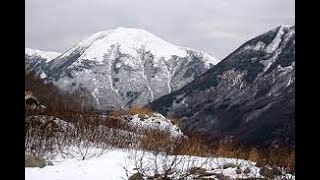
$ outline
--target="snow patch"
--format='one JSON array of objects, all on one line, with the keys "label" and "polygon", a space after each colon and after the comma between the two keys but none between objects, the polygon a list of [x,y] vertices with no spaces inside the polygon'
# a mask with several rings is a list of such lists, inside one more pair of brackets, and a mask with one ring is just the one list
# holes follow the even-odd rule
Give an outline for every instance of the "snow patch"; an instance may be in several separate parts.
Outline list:
[{"label": "snow patch", "polygon": [[98,105],[100,104],[99,99],[100,98],[96,98],[98,97],[95,95],[99,93],[98,88],[95,88],[91,94],[92,94],[92,95],[96,101]]},{"label": "snow patch", "polygon": [[281,26],[280,29],[277,34],[273,41],[265,48],[265,51],[269,53],[273,53],[273,55],[270,59],[262,61],[260,62],[265,66],[264,71],[265,73],[269,68],[275,61],[281,53],[283,49],[283,46],[280,46],[281,42],[283,43],[281,44],[286,44],[291,38],[295,33],[295,31],[294,30],[288,31],[290,32],[285,33],[286,26]]},{"label": "snow patch", "polygon": [[278,48],[282,41],[282,38],[285,33],[285,29],[288,27],[284,26],[280,26],[279,30],[276,35],[276,36],[273,40],[265,49],[266,52],[268,53],[272,53]]},{"label": "snow patch", "polygon": [[141,73],[140,73],[143,78],[146,82],[147,87],[150,93],[151,99],[152,102],[154,99],[154,94],[150,86],[150,82],[148,81],[148,77],[146,76],[144,66],[141,61],[140,62],[139,60],[140,64],[142,70]]},{"label": "snow patch", "polygon": [[257,44],[252,48],[257,51],[263,49],[265,47],[265,43],[264,43],[260,41],[260,42],[257,43]]},{"label": "snow patch", "polygon": [[41,72],[40,77],[39,75],[40,79],[44,79],[48,76],[43,72]]},{"label": "snow patch", "polygon": [[138,114],[134,115],[131,121],[133,124],[149,129],[147,128],[163,130],[167,130],[169,131],[172,137],[179,137],[183,136],[183,134],[179,127],[175,125],[173,125],[171,121],[162,115],[158,113],[154,113],[150,116],[149,115],[145,115],[143,116]]}]

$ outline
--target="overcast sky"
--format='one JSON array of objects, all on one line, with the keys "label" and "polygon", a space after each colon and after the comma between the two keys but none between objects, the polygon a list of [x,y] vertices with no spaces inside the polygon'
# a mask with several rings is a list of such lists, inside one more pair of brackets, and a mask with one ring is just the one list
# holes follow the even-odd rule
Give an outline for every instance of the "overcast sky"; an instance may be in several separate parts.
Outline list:
[{"label": "overcast sky", "polygon": [[291,25],[295,24],[295,0],[26,0],[25,31],[26,39],[25,46],[31,48],[36,48],[42,50],[63,52],[70,48],[77,43],[95,32],[121,27],[142,28],[171,43],[204,51],[212,55],[217,58],[222,59],[247,40],[276,27],[282,24]]}]

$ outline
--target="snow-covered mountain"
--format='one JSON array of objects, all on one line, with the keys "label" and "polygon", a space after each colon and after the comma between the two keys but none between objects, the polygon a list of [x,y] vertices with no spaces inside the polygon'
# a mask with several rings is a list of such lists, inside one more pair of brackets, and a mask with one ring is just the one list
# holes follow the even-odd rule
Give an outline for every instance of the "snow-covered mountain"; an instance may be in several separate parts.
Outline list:
[{"label": "snow-covered mountain", "polygon": [[60,55],[61,53],[54,52],[42,51],[35,49],[25,48],[25,70],[29,72],[32,71],[33,71],[37,74],[42,78],[46,77],[46,76],[43,71],[45,70],[48,62],[49,62]]},{"label": "snow-covered mountain", "polygon": [[274,29],[248,41],[241,46],[211,69],[182,88],[158,99],[152,102],[150,106],[153,110],[178,118],[182,120],[182,130],[186,133],[204,133],[214,137],[231,135],[247,142],[260,143],[268,143],[278,138],[284,143],[290,144],[294,143],[295,99],[295,26],[280,26]]},{"label": "snow-covered mountain", "polygon": [[81,89],[92,95],[95,105],[101,109],[137,105],[144,105],[162,96],[180,88],[212,67],[219,61],[204,52],[187,48],[177,46],[169,43],[142,29],[124,28],[118,28],[110,30],[99,32],[82,41],[63,54],[48,63],[48,67],[45,71],[48,76],[47,80],[54,82],[58,87],[71,92],[78,89]]}]

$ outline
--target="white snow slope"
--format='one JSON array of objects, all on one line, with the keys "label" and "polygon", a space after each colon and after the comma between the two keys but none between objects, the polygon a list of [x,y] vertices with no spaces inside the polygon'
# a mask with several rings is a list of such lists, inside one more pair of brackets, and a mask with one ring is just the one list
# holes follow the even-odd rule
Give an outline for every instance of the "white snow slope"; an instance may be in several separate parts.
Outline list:
[{"label": "white snow slope", "polygon": [[[156,157],[158,161],[158,165],[171,163],[174,157],[172,156],[166,156],[162,155],[156,156],[149,152],[125,150],[116,149],[107,151],[100,156],[91,158],[86,160],[81,160],[77,158],[58,159],[52,160],[54,166],[47,166],[43,168],[25,168],[25,179],[28,180],[88,180],[113,180],[128,179],[125,168],[129,171],[128,174],[130,176],[134,173],[136,173],[135,166],[135,159],[139,159],[140,157],[144,157],[142,162],[152,170],[155,166],[152,160]],[[190,163],[181,163],[176,166],[178,170],[185,171],[191,167],[197,167],[201,166],[207,169],[215,169],[213,170],[207,171],[231,177],[233,179],[237,178],[254,177],[258,178],[261,177],[259,168],[254,166],[254,162],[236,159],[226,158],[210,158],[210,159],[192,156],[186,157],[179,156],[179,157]],[[235,167],[222,168],[222,166],[229,163],[232,163],[240,166],[240,169],[250,168],[250,172],[246,175],[243,173],[237,175]],[[294,176],[286,175],[288,177],[295,179]],[[280,179],[284,177],[279,177],[276,179]],[[152,171],[150,171],[150,175],[152,175]],[[161,168],[159,168],[160,172],[161,174]]]},{"label": "white snow slope", "polygon": [[125,28],[120,27],[115,29],[95,33],[79,43],[52,61],[48,63],[48,79],[62,89],[71,92],[78,89],[86,89],[92,96],[93,103],[98,108],[103,109],[145,105],[153,100],[178,89],[190,82],[219,62],[216,58],[212,57],[204,52],[174,45],[163,40],[143,29]]},{"label": "white snow slope", "polygon": [[[97,62],[102,62],[104,58],[103,57],[108,49],[109,49],[114,45],[119,45],[120,49],[120,52],[131,56],[137,59],[139,55],[136,50],[142,48],[146,51],[150,51],[150,53],[154,55],[156,59],[160,58],[164,58],[166,60],[170,59],[172,55],[183,57],[187,56],[186,50],[187,48],[174,45],[159,38],[151,33],[147,31],[142,29],[130,28],[118,27],[118,28],[105,31],[101,31],[94,34],[85,39],[65,53],[63,54],[61,58],[65,57],[71,54],[74,50],[79,49],[85,49],[85,50],[79,59],[84,59],[93,60]],[[209,63],[216,64],[220,61],[204,53],[207,58],[205,59]]]}]

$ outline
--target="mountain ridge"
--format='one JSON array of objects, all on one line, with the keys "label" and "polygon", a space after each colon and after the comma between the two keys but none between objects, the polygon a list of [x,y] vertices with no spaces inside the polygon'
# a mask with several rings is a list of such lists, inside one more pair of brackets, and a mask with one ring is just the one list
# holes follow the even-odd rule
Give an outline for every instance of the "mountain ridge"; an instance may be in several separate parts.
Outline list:
[{"label": "mountain ridge", "polygon": [[[210,136],[223,136],[232,135],[248,142],[269,142],[276,131],[280,131],[288,135],[286,136],[276,133],[277,137],[281,136],[282,140],[286,141],[287,136],[289,139],[287,143],[294,143],[294,127],[294,102],[295,66],[295,26],[279,26],[246,42],[217,64],[215,66],[180,89],[167,95],[161,97],[150,103],[148,107],[165,115],[181,119],[183,132],[192,133],[204,133]],[[285,127],[291,127],[286,131],[284,131]]]},{"label": "mountain ridge", "polygon": [[70,92],[81,90],[92,99],[90,105],[98,107],[103,109],[108,108],[113,108],[126,107],[134,105],[144,105],[153,100],[163,95],[171,92],[179,88],[212,67],[219,61],[217,59],[201,51],[174,45],[167,42],[144,30],[128,28],[118,28],[106,31],[101,31],[90,36],[79,43],[64,53],[47,63],[44,71],[46,81],[53,83],[63,90]]}]

